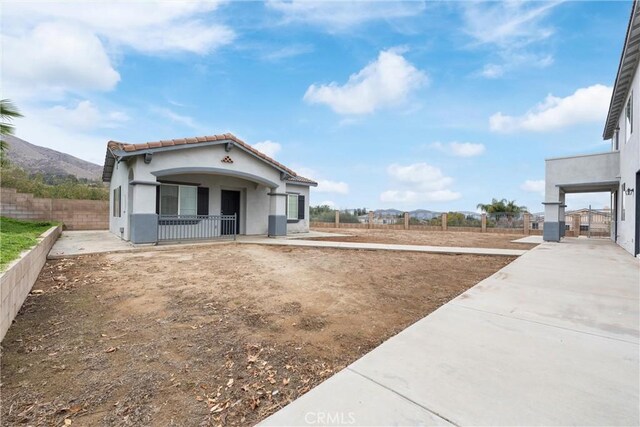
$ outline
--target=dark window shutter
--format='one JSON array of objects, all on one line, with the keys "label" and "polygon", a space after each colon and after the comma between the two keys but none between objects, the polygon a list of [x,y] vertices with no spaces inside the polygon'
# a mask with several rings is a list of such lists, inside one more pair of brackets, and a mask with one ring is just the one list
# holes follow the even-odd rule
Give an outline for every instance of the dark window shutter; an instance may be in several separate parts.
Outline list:
[{"label": "dark window shutter", "polygon": [[299,195],[298,198],[298,219],[304,219],[305,217],[305,198],[303,195]]},{"label": "dark window shutter", "polygon": [[155,205],[156,209],[156,214],[160,215],[160,185],[156,186],[156,201]]},{"label": "dark window shutter", "polygon": [[205,187],[197,187],[197,215],[209,215],[209,188]]}]

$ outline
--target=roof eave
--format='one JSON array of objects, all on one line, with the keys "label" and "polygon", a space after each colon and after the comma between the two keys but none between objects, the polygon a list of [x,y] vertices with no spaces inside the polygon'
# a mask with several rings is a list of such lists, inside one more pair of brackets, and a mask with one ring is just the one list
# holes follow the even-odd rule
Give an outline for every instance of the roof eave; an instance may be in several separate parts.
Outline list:
[{"label": "roof eave", "polygon": [[116,150],[119,157],[132,157],[149,153],[172,151],[190,148],[194,148],[218,145],[229,143],[233,143],[233,146],[245,152],[279,171],[287,174],[291,172],[257,155],[236,142],[232,139],[221,140],[202,142],[195,144],[184,144],[169,146],[148,148],[134,151]]},{"label": "roof eave", "polygon": [[[622,105],[626,99],[630,89],[632,81],[640,59],[640,51],[638,48],[638,42],[640,38],[640,25],[638,22],[638,2],[634,0],[627,29],[613,91],[611,97],[609,108],[603,132],[603,139],[607,140],[612,138],[616,129],[618,120],[622,112]],[[627,68],[629,64],[625,64],[630,57],[633,64],[632,68]],[[633,52],[628,50],[630,47],[634,48]],[[631,47],[630,43],[635,43]],[[637,33],[632,35],[635,30]],[[624,79],[630,76],[630,79]],[[624,84],[620,83],[624,80]]]}]

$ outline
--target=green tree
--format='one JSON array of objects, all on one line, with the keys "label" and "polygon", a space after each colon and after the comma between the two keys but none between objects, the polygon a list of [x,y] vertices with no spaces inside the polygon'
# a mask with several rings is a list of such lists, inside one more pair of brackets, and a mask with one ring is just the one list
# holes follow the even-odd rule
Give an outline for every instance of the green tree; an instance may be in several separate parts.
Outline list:
[{"label": "green tree", "polygon": [[0,153],[4,153],[7,148],[7,143],[3,137],[5,135],[14,135],[15,128],[11,122],[16,118],[23,117],[16,106],[8,99],[0,99]]},{"label": "green tree", "polygon": [[527,206],[520,206],[516,205],[515,200],[509,201],[506,199],[502,199],[500,200],[493,198],[491,203],[487,204],[481,203],[477,205],[477,208],[489,214],[500,213],[516,215],[527,211]]}]

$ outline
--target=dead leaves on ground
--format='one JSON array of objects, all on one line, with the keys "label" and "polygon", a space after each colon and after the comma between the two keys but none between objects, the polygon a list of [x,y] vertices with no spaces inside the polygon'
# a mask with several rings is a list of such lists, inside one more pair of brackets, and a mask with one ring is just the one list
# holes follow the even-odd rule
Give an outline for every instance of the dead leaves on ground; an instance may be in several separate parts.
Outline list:
[{"label": "dead leaves on ground", "polygon": [[246,366],[240,367],[230,358],[235,354],[233,350],[228,353],[229,358],[220,367],[221,372],[226,372],[227,377],[222,384],[212,389],[208,384],[198,384],[195,395],[195,400],[207,406],[209,414],[216,423],[224,424],[231,419],[244,421],[248,415],[246,411],[258,411],[261,418],[284,406],[332,374],[335,370],[331,368],[325,363],[316,360],[310,365],[298,366],[292,363],[271,363],[268,356],[277,357],[276,349],[262,347],[258,344],[250,344],[245,347]]}]

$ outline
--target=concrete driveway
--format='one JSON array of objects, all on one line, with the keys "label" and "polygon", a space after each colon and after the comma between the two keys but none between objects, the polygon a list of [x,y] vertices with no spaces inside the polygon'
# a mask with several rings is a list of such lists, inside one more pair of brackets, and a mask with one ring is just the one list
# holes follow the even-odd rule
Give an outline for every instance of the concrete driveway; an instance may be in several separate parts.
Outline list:
[{"label": "concrete driveway", "polygon": [[381,345],[327,381],[265,420],[264,425],[640,425],[639,293],[640,279],[639,261],[608,240],[566,239],[561,243],[546,243],[528,252],[503,269]]}]

